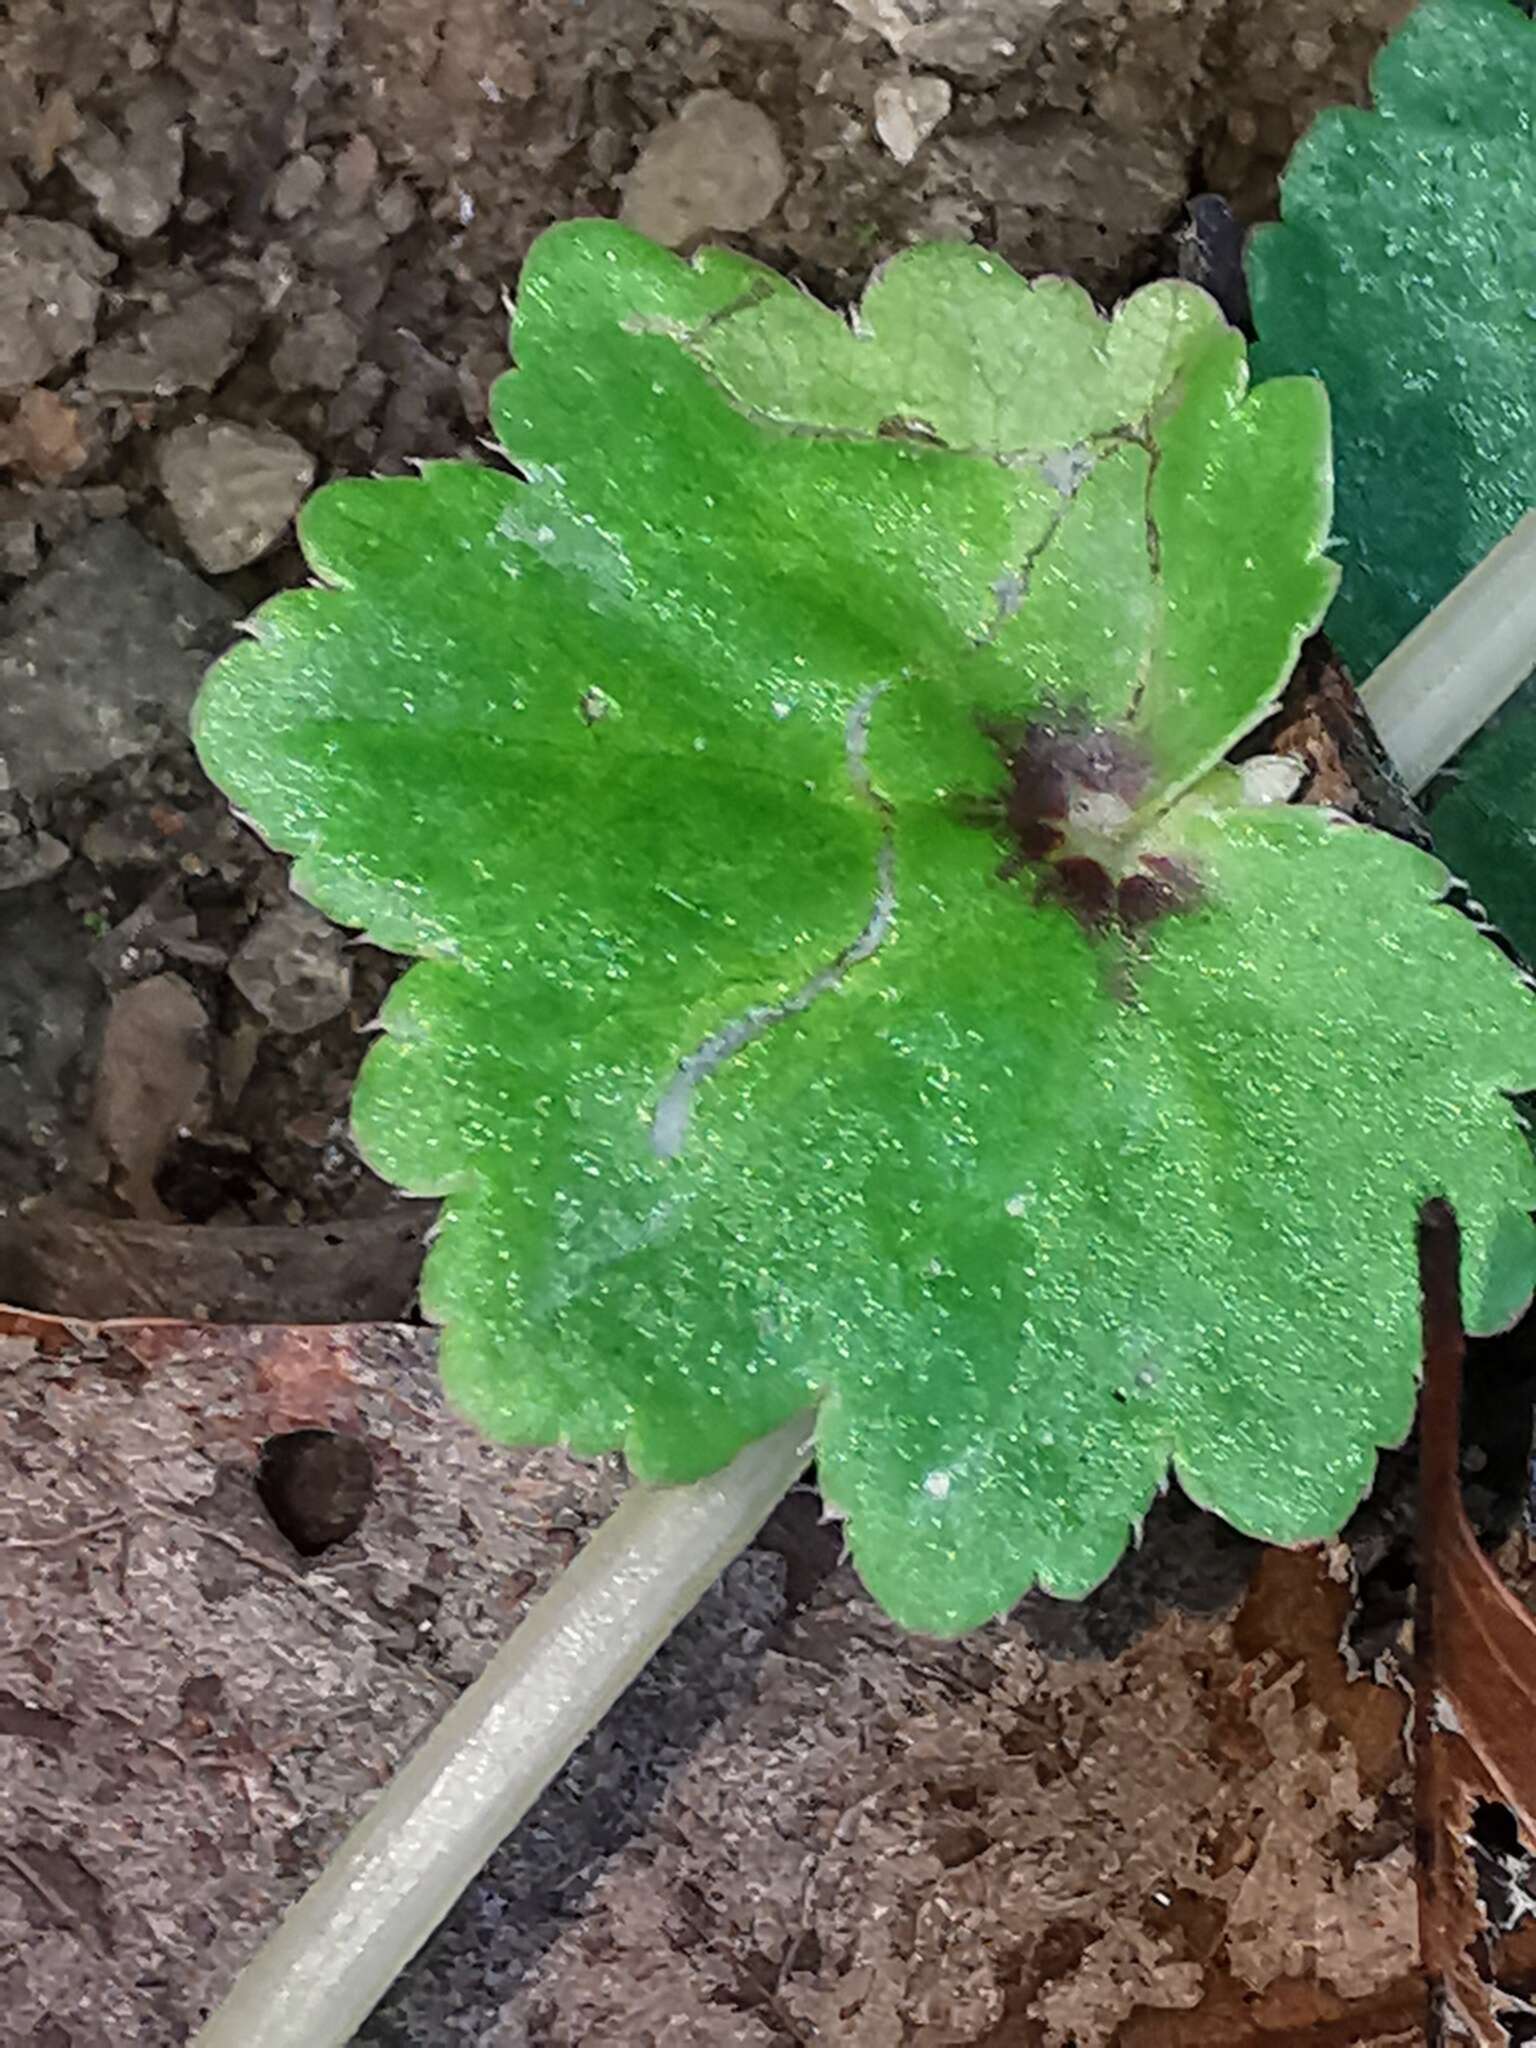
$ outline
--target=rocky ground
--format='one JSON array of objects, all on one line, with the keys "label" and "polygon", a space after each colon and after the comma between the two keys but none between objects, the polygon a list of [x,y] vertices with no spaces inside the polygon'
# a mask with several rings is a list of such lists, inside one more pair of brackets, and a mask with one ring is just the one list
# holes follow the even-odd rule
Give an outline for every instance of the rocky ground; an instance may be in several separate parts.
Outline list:
[{"label": "rocky ground", "polygon": [[85,1313],[392,1315],[408,1310],[422,1215],[371,1178],[346,1138],[349,1086],[393,964],[293,903],[283,870],[209,788],[190,759],[185,716],[202,667],[256,600],[301,575],[291,515],[314,479],[474,451],[504,347],[505,297],[532,234],[570,214],[615,211],[677,246],[723,235],[835,299],[847,299],[883,254],[924,234],[979,236],[1025,269],[1068,271],[1107,297],[1189,258],[1186,201],[1212,190],[1248,219],[1273,209],[1277,169],[1316,106],[1361,94],[1369,55],[1408,5],[1401,0],[867,0],[376,0],[258,0],[238,10],[207,0],[10,0],[0,83],[0,601],[0,957],[0,1297]]}]

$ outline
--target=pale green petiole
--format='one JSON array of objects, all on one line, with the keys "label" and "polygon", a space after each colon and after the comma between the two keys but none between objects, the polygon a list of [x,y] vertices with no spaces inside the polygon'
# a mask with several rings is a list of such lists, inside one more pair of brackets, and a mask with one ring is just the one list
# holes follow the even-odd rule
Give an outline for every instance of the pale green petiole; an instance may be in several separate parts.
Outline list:
[{"label": "pale green petiole", "polygon": [[1534,510],[1463,579],[1374,672],[1359,692],[1377,732],[1411,791],[1421,790],[1494,715],[1536,667],[1536,514]]},{"label": "pale green petiole", "polygon": [[807,1463],[814,1418],[805,1413],[749,1446],[724,1470],[694,1484],[669,1488],[635,1487],[413,1755],[241,1975],[222,2005],[196,2037],[195,2048],[341,2048],[490,1856],[723,1568],[743,1549]]}]

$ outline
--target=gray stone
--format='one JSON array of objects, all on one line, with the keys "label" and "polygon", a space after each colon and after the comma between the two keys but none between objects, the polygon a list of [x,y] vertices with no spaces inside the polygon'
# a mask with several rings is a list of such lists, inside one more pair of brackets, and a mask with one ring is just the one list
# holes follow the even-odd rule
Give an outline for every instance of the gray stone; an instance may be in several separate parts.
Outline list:
[{"label": "gray stone", "polygon": [[102,992],[88,962],[86,938],[78,912],[70,910],[58,887],[0,893],[0,1139],[0,1187],[7,1198],[33,1193],[56,1179],[64,1165],[75,1092],[89,1039],[102,1005]]},{"label": "gray stone", "polygon": [[184,142],[181,127],[153,97],[135,103],[128,111],[126,136],[120,137],[98,122],[88,123],[79,140],[63,151],[64,163],[79,186],[90,197],[101,224],[126,241],[143,241],[163,229],[180,195],[184,164]]},{"label": "gray stone", "polygon": [[273,377],[280,389],[292,391],[310,389],[334,393],[342,388],[359,357],[360,339],[356,325],[341,308],[334,293],[323,288],[318,302],[309,310],[301,310],[274,351],[271,366]]},{"label": "gray stone", "polygon": [[878,136],[894,158],[902,164],[910,163],[930,134],[950,112],[953,92],[947,80],[931,75],[908,76],[904,74],[879,83],[874,94],[875,125]]},{"label": "gray stone", "polygon": [[114,396],[170,396],[183,390],[211,391],[238,361],[258,315],[250,295],[233,286],[198,287],[177,302],[145,313],[136,324],[104,339],[87,357],[86,380],[95,391]]},{"label": "gray stone", "polygon": [[265,914],[230,965],[230,977],[247,1000],[275,1029],[288,1035],[314,1030],[344,1010],[351,996],[352,971],[344,950],[347,936],[311,906],[292,900]]},{"label": "gray stone", "polygon": [[[35,830],[8,835],[0,830],[0,891],[19,889],[57,873],[69,863],[70,851],[66,844],[47,831]],[[0,825],[16,822],[7,813],[0,813]]]},{"label": "gray stone", "polygon": [[180,730],[209,659],[227,640],[234,609],[184,566],[149,545],[126,521],[107,521],[60,544],[41,571],[25,584],[0,616],[0,758],[14,787],[30,798],[153,748],[169,726]]},{"label": "gray stone", "polygon": [[291,220],[312,206],[325,186],[326,167],[312,155],[302,154],[288,160],[274,180],[268,195],[268,207],[276,218],[283,221]]},{"label": "gray stone", "polygon": [[1066,11],[1066,0],[839,0],[857,26],[883,38],[897,55],[914,64],[931,65],[984,77],[994,76],[999,65],[1028,55],[1054,17]]},{"label": "gray stone", "polygon": [[415,194],[409,184],[402,179],[386,188],[375,201],[375,215],[382,228],[391,237],[404,233],[416,218],[419,210]]},{"label": "gray stone", "polygon": [[30,575],[37,565],[39,558],[37,521],[31,517],[6,514],[0,517],[0,574],[20,578]]},{"label": "gray stone", "polygon": [[70,361],[94,337],[101,296],[101,284],[117,260],[82,229],[71,224],[23,216],[0,225],[0,391],[16,392],[40,382]]},{"label": "gray stone", "polygon": [[341,212],[349,214],[358,211],[372,193],[379,169],[378,152],[370,137],[364,133],[356,133],[338,153],[332,165],[331,178]]},{"label": "gray stone", "polygon": [[703,16],[729,34],[760,42],[794,44],[804,32],[790,18],[791,0],[688,0],[690,11]]},{"label": "gray stone", "polygon": [[621,219],[665,246],[678,247],[711,230],[743,231],[758,225],[771,213],[784,191],[789,173],[774,125],[760,107],[719,90],[693,94],[676,117],[653,132],[625,183]]},{"label": "gray stone", "polygon": [[306,239],[305,256],[315,270],[332,273],[341,288],[350,292],[356,281],[354,274],[368,270],[390,239],[389,234],[372,212],[349,217],[342,215],[327,219]]},{"label": "gray stone", "polygon": [[154,1177],[172,1141],[197,1119],[209,1086],[207,1014],[190,985],[175,973],[161,973],[120,991],[113,999],[103,1034],[96,1076],[94,1119],[96,1133],[114,1168],[118,1190],[136,1217],[170,1220],[154,1189]]},{"label": "gray stone", "polygon": [[275,429],[255,429],[227,421],[212,421],[179,428],[160,445],[159,464],[162,486],[194,557],[211,573],[226,573],[261,557],[280,540],[315,476],[315,460],[297,441]]}]

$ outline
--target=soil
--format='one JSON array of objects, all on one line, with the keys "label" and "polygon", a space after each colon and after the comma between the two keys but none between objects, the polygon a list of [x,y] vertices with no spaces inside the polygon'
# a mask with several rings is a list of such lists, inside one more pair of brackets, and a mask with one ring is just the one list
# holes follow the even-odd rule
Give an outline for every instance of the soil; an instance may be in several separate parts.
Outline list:
[{"label": "soil", "polygon": [[[1132,1557],[1083,1603],[1028,1597],[1011,1616],[950,1645],[904,1636],[868,1601],[808,1487],[793,1492],[490,1863],[359,2033],[356,2048],[771,2048],[819,2042],[901,2048],[1414,2048],[1431,2039],[1418,1947],[1408,1685],[1412,1458],[1397,1456],[1341,1541],[1308,1554],[1265,1551],[1173,1496],[1158,1504]],[[182,2043],[400,1761],[612,1506],[623,1477],[613,1462],[497,1450],[443,1409],[428,1334],[418,1329],[91,1325],[0,1311],[0,1450],[12,1475],[0,1511],[11,1595],[0,1618],[0,2040],[67,2048]],[[1536,1987],[1530,1867],[1509,1811],[1485,1796],[1470,1820],[1490,1954],[1516,1998]],[[1536,1597],[1530,1538],[1513,1534],[1501,1558],[1509,1584]]]},{"label": "soil", "polygon": [[[307,481],[477,452],[521,253],[550,221],[616,211],[680,243],[723,238],[845,303],[884,254],[925,235],[974,235],[1024,270],[1069,272],[1106,300],[1170,270],[1200,278],[1240,315],[1239,225],[1273,213],[1278,167],[1318,106],[1363,96],[1368,61],[1410,0],[369,0],[5,0],[0,153],[0,1300],[76,1318],[188,1316],[246,1324],[406,1319],[431,1211],[379,1183],[347,1138],[349,1087],[397,963],[294,904],[285,871],[198,773],[185,732],[197,675],[254,603],[302,577],[290,517]],[[1428,2038],[1412,1940],[1411,1778],[1405,1741],[1407,1467],[1393,1468],[1342,1544],[1314,1559],[1264,1558],[1175,1501],[1102,1594],[1074,1610],[1040,1600],[961,1647],[900,1640],[863,1599],[807,1495],[791,1502],[472,1892],[359,2039],[537,2048],[757,2048],[824,2041],[932,2048],[1235,2048],[1248,2041],[1381,2048]],[[315,1334],[39,1337],[13,1336],[9,1510],[26,1577],[0,1674],[0,1740],[15,1837],[0,1853],[0,1910],[27,1951],[5,1979],[0,2038],[63,2048],[176,2043],[433,1713],[609,1498],[613,1474],[477,1451],[437,1413],[424,1334],[379,1331],[313,1395]],[[1319,794],[1415,830],[1320,649],[1281,716]],[[1481,1851],[1510,1942],[1529,1937],[1529,1871],[1495,1810]],[[1536,1584],[1525,1537],[1514,1535],[1510,1570]],[[1522,1450],[1496,1505],[1523,1496]]]},{"label": "soil", "polygon": [[[826,2041],[858,2048],[1240,2048],[1313,2039],[1332,2048],[1403,2048],[1422,2039],[1400,1599],[1369,1650],[1349,1637],[1355,1592],[1401,1544],[1388,1485],[1344,1542],[1311,1557],[1266,1552],[1175,1499],[1159,1504],[1138,1551],[1098,1594],[1075,1607],[1032,1596],[1010,1618],[950,1645],[903,1636],[864,1595],[808,1490],[794,1493],[566,1770],[360,2032],[357,2048],[769,2048]],[[0,1622],[0,1984],[0,2040],[70,2048],[180,2043],[406,1753],[613,1503],[620,1473],[552,1451],[506,1455],[443,1411],[423,1331],[72,1324],[0,1313],[11,1395],[0,1438],[16,1477],[0,1510],[15,1592]],[[1499,1861],[1506,1903],[1519,1899],[1517,1857]]]},{"label": "soil", "polygon": [[409,1314],[424,1217],[369,1174],[346,1135],[350,1085],[395,962],[295,909],[282,864],[233,818],[191,759],[185,717],[200,669],[255,601],[303,575],[289,521],[307,480],[477,451],[489,382],[505,361],[505,297],[530,238],[554,219],[616,210],[685,246],[707,234],[750,250],[834,301],[847,301],[884,254],[922,235],[975,235],[1027,271],[1070,272],[1105,298],[1180,267],[1231,295],[1241,289],[1230,217],[1188,203],[1220,193],[1244,221],[1272,212],[1278,167],[1317,106],[1362,95],[1368,59],[1409,0],[995,0],[523,0],[513,9],[484,0],[256,0],[235,9],[206,0],[8,0],[0,110],[0,668],[0,1298],[71,1312],[337,1318]]}]

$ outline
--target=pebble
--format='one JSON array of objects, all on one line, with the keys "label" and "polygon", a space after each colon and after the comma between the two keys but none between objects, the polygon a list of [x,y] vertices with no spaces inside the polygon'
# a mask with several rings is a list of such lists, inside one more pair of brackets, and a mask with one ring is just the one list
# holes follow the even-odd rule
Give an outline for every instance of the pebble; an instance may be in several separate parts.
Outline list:
[{"label": "pebble", "polygon": [[41,829],[9,836],[0,836],[0,892],[21,888],[57,873],[68,864],[71,856],[69,847],[55,836]]},{"label": "pebble", "polygon": [[789,174],[776,131],[763,109],[720,90],[693,94],[675,118],[653,131],[625,182],[620,219],[665,246],[679,247],[712,230],[740,233],[766,220],[785,190]]},{"label": "pebble", "polygon": [[101,342],[86,360],[86,380],[95,391],[118,396],[171,396],[183,390],[211,391],[239,359],[258,315],[250,293],[235,286],[199,287],[176,303],[146,312],[137,324]]},{"label": "pebble", "polygon": [[322,303],[296,320],[275,348],[271,363],[272,376],[279,388],[288,391],[315,390],[333,393],[341,389],[358,359],[361,338],[356,324],[342,310],[333,293],[327,293],[330,303]]},{"label": "pebble", "polygon": [[12,420],[0,427],[0,468],[18,468],[40,483],[56,483],[84,467],[91,453],[82,426],[82,413],[45,386],[36,386],[23,393]]},{"label": "pebble", "polygon": [[22,578],[29,576],[39,563],[39,534],[36,520],[23,516],[0,516],[0,575]]},{"label": "pebble", "polygon": [[[912,64],[926,64],[987,79],[995,78],[1000,61],[1014,60],[1028,52],[1055,19],[1066,12],[1070,0],[936,0],[846,0],[838,1],[858,28],[881,37],[896,54]],[[1113,11],[1107,3],[1100,11]]]},{"label": "pebble", "polygon": [[337,154],[332,167],[332,181],[342,211],[349,214],[358,211],[371,193],[379,170],[379,159],[376,147],[366,134],[357,132]]},{"label": "pebble", "polygon": [[126,136],[121,138],[99,122],[88,122],[79,141],[62,150],[63,163],[82,190],[91,198],[99,221],[126,242],[147,240],[164,228],[180,195],[184,168],[184,137],[180,126],[153,97],[136,102],[128,109]]},{"label": "pebble", "polygon": [[405,232],[416,218],[419,210],[417,199],[410,185],[401,179],[386,188],[375,200],[375,217],[387,235],[392,238]]},{"label": "pebble", "polygon": [[167,1214],[154,1191],[154,1176],[172,1140],[195,1119],[208,1089],[207,1015],[192,988],[180,976],[164,972],[126,988],[114,997],[106,1022],[97,1072],[94,1121],[102,1147],[121,1173],[121,1191],[136,1216],[162,1218]]},{"label": "pebble", "polygon": [[952,107],[952,88],[946,80],[932,75],[903,76],[883,81],[876,88],[874,98],[875,127],[880,140],[899,163],[908,164]]},{"label": "pebble", "polygon": [[24,216],[0,224],[0,392],[19,392],[42,381],[69,362],[94,339],[104,280],[117,260],[82,229],[72,224]]},{"label": "pebble", "polygon": [[146,542],[125,519],[108,519],[64,540],[0,615],[0,755],[13,787],[29,798],[83,779],[114,763],[147,753],[166,729],[183,729],[193,696],[211,657],[226,644],[234,609],[186,567]]},{"label": "pebble", "polygon": [[52,173],[61,150],[78,139],[84,131],[85,125],[72,94],[66,89],[59,88],[51,92],[44,101],[31,128],[28,153],[32,172],[37,179],[44,179]]},{"label": "pebble", "polygon": [[297,1035],[317,1028],[345,1010],[352,993],[352,967],[345,953],[346,935],[312,907],[292,899],[263,915],[230,965],[230,977],[245,998],[278,1032]]},{"label": "pebble", "polygon": [[178,428],[160,444],[159,459],[160,481],[191,552],[206,571],[225,574],[263,556],[280,540],[315,477],[315,459],[292,437],[272,428],[252,428],[229,421],[210,421]]},{"label": "pebble", "polygon": [[268,194],[268,208],[278,220],[291,220],[312,206],[324,187],[326,176],[325,166],[311,154],[301,154],[290,159],[279,172]]},{"label": "pebble", "polygon": [[690,0],[692,10],[703,15],[729,34],[760,42],[793,45],[801,32],[789,18],[786,0]]}]

